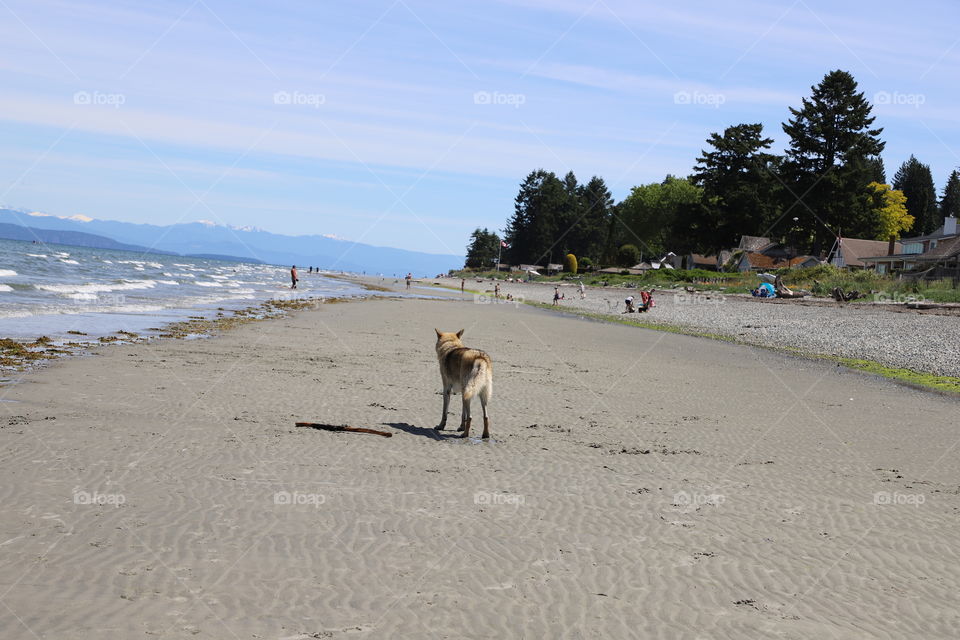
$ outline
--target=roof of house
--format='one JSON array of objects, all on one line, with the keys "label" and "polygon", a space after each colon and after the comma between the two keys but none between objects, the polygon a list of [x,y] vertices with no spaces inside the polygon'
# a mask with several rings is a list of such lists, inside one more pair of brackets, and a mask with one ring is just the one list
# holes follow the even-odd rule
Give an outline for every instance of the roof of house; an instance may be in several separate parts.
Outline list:
[{"label": "roof of house", "polygon": [[764,248],[765,248],[772,244],[770,238],[745,235],[741,237],[739,247],[737,248],[752,252],[759,251]]},{"label": "roof of house", "polygon": [[[865,267],[865,263],[861,259],[870,257],[879,256],[888,253],[889,247],[889,242],[885,241],[850,238],[843,238],[841,245],[841,252],[845,266]],[[902,242],[895,242],[894,247],[894,253],[900,253],[903,248]]]},{"label": "roof of house", "polygon": [[936,247],[926,252],[914,257],[920,260],[926,261],[933,260],[941,260],[947,258],[951,258],[960,254],[960,235],[939,241]]},{"label": "roof of house", "polygon": [[644,271],[636,268],[609,267],[608,267],[598,271],[601,273],[615,274],[619,274],[624,271],[626,271],[632,275],[640,275],[644,273]]},{"label": "roof of house", "polygon": [[944,234],[946,223],[946,221],[935,230],[928,234],[906,238],[903,238],[903,242],[921,242],[925,240],[955,237],[957,233],[946,235]]},{"label": "roof of house", "polygon": [[693,264],[704,264],[714,266],[716,265],[718,260],[717,256],[706,256],[699,254],[690,254],[690,259]]},{"label": "roof of house", "polygon": [[747,260],[751,268],[755,268],[769,270],[796,266],[812,260],[820,261],[817,257],[808,255],[799,256],[789,259],[782,259],[755,252],[745,252],[742,258]]}]

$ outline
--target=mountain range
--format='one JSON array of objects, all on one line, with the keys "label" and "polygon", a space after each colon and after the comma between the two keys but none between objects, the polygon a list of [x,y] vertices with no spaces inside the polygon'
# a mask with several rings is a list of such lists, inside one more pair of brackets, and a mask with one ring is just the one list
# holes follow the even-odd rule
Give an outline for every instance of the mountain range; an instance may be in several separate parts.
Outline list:
[{"label": "mountain range", "polygon": [[[463,266],[464,256],[425,253],[387,247],[379,247],[321,235],[288,236],[251,228],[235,228],[204,221],[163,226],[94,219],[85,216],[63,217],[0,208],[0,237],[22,240],[39,239],[49,242],[120,249],[266,262],[271,264],[313,266],[325,269],[398,275],[411,271],[418,276],[430,276]],[[96,244],[92,236],[98,236],[114,244]],[[50,232],[58,232],[59,241],[46,234]]]}]

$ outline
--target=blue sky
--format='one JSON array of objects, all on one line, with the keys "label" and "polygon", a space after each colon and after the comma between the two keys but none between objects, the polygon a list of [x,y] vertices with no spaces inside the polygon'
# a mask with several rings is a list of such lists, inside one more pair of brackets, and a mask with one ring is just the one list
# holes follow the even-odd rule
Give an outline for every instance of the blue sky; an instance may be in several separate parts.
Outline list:
[{"label": "blue sky", "polygon": [[829,69],[853,72],[883,125],[888,179],[911,153],[932,167],[939,194],[948,173],[960,164],[957,70],[960,66],[960,2],[691,1],[679,2],[536,0],[469,2],[236,2],[201,0],[98,3],[0,0],[0,204],[54,214],[161,224],[205,220],[290,234],[320,233],[375,244],[439,253],[461,253],[473,227],[502,228],[521,180],[533,168],[604,177],[619,200],[635,185],[689,173],[709,133],[740,122],[762,122],[779,153],[787,142],[779,124]]}]

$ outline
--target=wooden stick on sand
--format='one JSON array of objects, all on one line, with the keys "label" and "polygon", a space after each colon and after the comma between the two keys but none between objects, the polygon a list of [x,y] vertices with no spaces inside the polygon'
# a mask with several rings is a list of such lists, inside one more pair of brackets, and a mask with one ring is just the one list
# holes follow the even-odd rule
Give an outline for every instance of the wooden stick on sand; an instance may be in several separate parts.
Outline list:
[{"label": "wooden stick on sand", "polygon": [[373,429],[353,427],[342,425],[335,425],[319,423],[303,422],[296,422],[294,426],[301,427],[306,427],[323,430],[342,432],[349,432],[366,433],[378,435],[386,437],[392,437],[393,433]]}]

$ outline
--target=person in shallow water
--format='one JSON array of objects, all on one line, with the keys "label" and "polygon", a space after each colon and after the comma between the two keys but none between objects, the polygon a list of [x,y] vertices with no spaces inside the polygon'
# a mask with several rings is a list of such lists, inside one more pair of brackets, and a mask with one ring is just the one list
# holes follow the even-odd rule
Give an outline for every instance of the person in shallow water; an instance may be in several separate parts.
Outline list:
[{"label": "person in shallow water", "polygon": [[291,289],[297,289],[298,277],[296,267],[297,266],[293,265],[290,272],[292,284],[291,285]]}]

